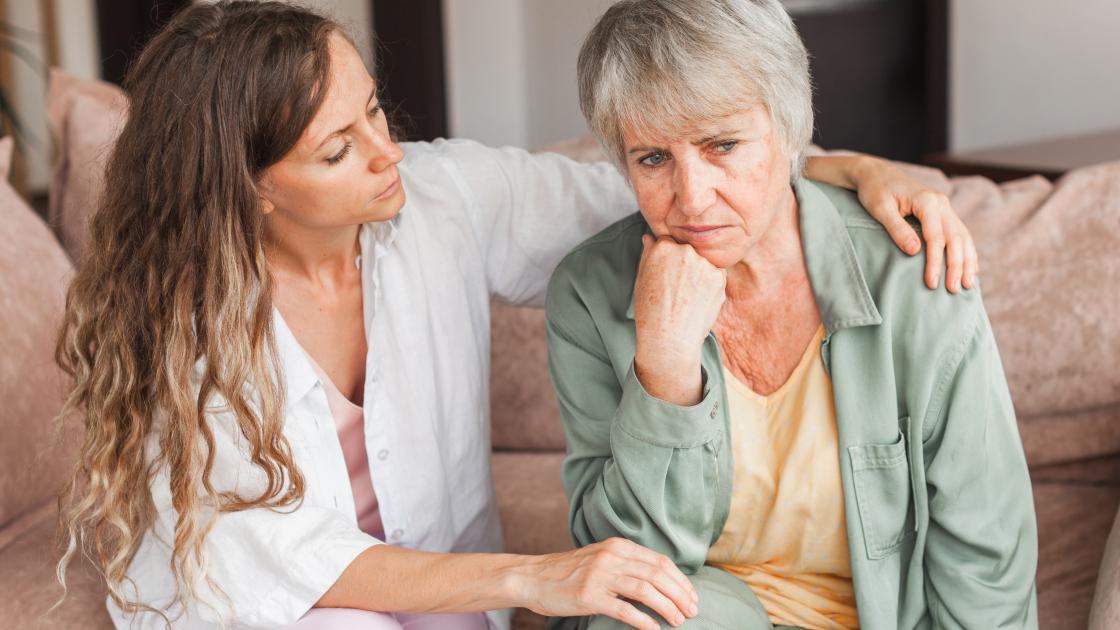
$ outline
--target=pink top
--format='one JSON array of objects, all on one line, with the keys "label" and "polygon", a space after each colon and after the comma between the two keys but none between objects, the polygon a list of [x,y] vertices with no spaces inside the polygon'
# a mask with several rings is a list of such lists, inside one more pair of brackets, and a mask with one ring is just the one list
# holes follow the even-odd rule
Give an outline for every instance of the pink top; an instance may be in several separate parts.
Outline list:
[{"label": "pink top", "polygon": [[365,440],[363,408],[355,404],[340,392],[333,382],[308,354],[308,359],[323,385],[336,426],[348,472],[357,515],[357,522],[359,529],[381,540],[385,540],[384,530],[371,478]]}]

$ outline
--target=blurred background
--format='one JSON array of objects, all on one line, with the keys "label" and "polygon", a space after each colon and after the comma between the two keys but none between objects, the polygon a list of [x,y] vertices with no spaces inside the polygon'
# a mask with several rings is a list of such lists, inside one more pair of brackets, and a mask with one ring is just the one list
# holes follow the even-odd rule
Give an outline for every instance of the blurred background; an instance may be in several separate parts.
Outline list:
[{"label": "blurred background", "polygon": [[[818,111],[816,142],[824,147],[859,150],[906,161],[931,163],[951,172],[969,172],[968,159],[989,149],[1042,144],[1033,153],[1073,152],[1072,161],[1120,158],[1120,3],[1114,0],[785,0],[811,53]],[[388,101],[406,114],[409,138],[468,137],[490,144],[537,148],[582,135],[586,129],[576,105],[575,58],[582,38],[611,0],[309,0],[302,3],[328,12],[345,24],[369,58],[377,57]],[[46,66],[57,66],[74,75],[119,83],[132,57],[156,29],[191,0],[4,0],[0,5],[6,47],[0,57],[0,76],[8,109],[15,113],[23,131],[12,181],[31,199],[42,198],[47,188],[51,147],[43,118]],[[996,177],[1013,159],[990,158],[988,175]],[[1070,167],[1041,160],[1032,165],[1035,172]]]}]

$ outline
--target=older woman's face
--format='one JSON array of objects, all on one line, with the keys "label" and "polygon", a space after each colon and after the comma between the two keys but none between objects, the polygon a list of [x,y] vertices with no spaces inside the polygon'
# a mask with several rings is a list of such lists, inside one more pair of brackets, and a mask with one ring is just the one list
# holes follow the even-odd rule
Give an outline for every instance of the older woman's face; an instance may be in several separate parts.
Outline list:
[{"label": "older woman's face", "polygon": [[624,147],[628,174],[643,215],[657,236],[666,235],[681,243],[688,243],[716,267],[727,268],[745,260],[791,198],[790,163],[766,108],[758,105],[734,115],[705,124],[699,132],[689,137],[640,137],[629,132],[624,132]]}]

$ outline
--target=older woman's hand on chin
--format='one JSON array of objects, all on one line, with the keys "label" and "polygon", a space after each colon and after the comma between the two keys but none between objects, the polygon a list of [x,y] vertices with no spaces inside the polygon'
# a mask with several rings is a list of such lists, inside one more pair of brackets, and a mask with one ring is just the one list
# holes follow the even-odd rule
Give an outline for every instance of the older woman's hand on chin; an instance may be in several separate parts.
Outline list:
[{"label": "older woman's hand on chin", "polygon": [[916,255],[921,249],[921,239],[905,218],[912,215],[919,220],[925,238],[927,255],[925,281],[929,288],[936,289],[941,276],[943,261],[947,263],[945,285],[951,293],[974,287],[979,268],[977,253],[971,234],[952,208],[946,196],[930,189],[886,160],[868,155],[850,156],[814,156],[806,162],[806,177],[857,191],[860,200],[869,213],[885,227],[896,244],[907,254]]},{"label": "older woman's hand on chin", "polygon": [[643,251],[634,290],[636,337],[635,369],[637,377],[649,394],[662,400],[683,406],[696,405],[702,398],[701,365],[702,343],[714,326],[725,299],[726,271],[717,267],[699,254],[691,245],[678,243],[668,236],[657,238],[647,234],[643,236]]}]

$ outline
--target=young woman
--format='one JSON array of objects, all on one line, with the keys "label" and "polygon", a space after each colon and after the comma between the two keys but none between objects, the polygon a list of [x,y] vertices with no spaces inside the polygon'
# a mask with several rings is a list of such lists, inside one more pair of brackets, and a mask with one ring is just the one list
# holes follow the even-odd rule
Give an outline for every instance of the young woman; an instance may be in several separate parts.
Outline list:
[{"label": "young woman", "polygon": [[[489,300],[540,305],[555,262],[576,243],[636,209],[632,193],[614,168],[458,141],[397,145],[389,132],[374,81],[338,25],[305,10],[272,1],[198,4],[183,11],[148,45],[129,75],[130,117],[108,161],[106,196],[91,223],[91,249],[72,285],[58,351],[60,362],[75,378],[69,406],[84,415],[84,442],[62,516],[70,544],[59,570],[77,553],[87,552],[105,574],[114,622],[121,628],[216,627],[475,628],[508,626],[501,609],[524,606],[549,615],[622,615],[623,597],[654,604],[665,596],[687,608],[696,596],[686,577],[663,555],[620,539],[545,557],[501,555],[498,517],[490,481],[487,400]],[[861,184],[901,243],[916,252],[919,242],[901,216],[913,212],[923,218],[936,277],[947,240],[950,289],[973,280],[971,240],[942,198],[924,190],[879,160],[855,158],[810,161],[808,175],[841,185]]]}]

